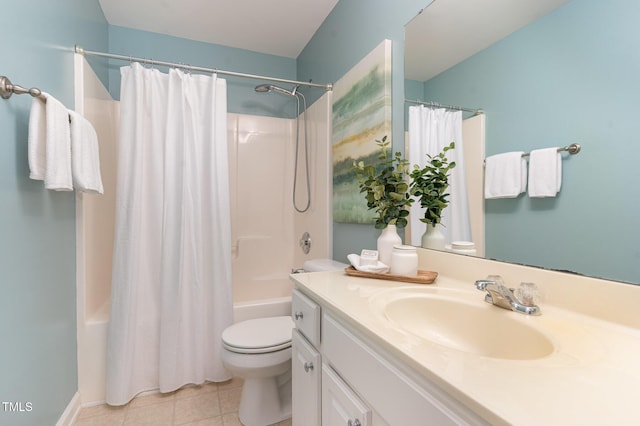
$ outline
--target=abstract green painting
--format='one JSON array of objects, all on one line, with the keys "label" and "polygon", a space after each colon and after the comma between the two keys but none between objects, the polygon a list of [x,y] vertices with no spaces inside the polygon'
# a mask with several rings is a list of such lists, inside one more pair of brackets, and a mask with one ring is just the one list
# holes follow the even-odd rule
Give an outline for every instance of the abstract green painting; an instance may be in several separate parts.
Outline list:
[{"label": "abstract green painting", "polygon": [[333,214],[333,221],[343,223],[373,223],[374,212],[367,209],[365,197],[359,192],[358,182],[353,169],[353,161],[376,162],[379,151],[375,141],[391,135],[391,40],[385,40],[334,84],[333,93],[332,118]]}]

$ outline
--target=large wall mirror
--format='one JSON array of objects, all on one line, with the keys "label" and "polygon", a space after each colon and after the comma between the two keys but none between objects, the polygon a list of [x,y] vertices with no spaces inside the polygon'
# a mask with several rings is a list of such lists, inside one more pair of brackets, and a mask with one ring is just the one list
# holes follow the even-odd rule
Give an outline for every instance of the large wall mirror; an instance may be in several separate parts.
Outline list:
[{"label": "large wall mirror", "polygon": [[[435,0],[406,26],[405,98],[483,109],[486,118],[485,155],[569,145],[578,142],[583,148],[579,155],[563,154],[561,190],[555,198],[529,198],[526,193],[516,198],[485,200],[485,257],[638,284],[640,280],[640,55],[639,2],[626,0],[518,0]],[[478,42],[469,48],[469,41]]]}]

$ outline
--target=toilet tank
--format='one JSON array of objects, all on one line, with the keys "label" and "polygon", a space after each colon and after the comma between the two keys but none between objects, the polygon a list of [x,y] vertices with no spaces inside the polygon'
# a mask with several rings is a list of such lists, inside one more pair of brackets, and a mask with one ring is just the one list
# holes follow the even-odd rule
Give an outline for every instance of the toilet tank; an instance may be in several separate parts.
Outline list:
[{"label": "toilet tank", "polygon": [[303,268],[304,272],[315,272],[326,271],[341,270],[347,267],[349,265],[330,259],[310,259],[303,262]]}]

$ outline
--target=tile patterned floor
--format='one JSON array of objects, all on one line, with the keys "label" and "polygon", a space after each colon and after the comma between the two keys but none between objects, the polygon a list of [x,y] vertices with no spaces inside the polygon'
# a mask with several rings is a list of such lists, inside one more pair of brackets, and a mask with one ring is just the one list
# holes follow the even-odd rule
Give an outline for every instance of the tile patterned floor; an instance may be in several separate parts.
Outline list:
[{"label": "tile patterned floor", "polygon": [[[172,426],[176,425],[195,426],[243,426],[237,416],[242,383],[240,379],[234,379],[227,382],[219,383],[209,383],[199,386],[188,386],[174,392],[166,394],[153,394],[134,398],[129,404],[119,407],[113,407],[105,405],[83,408],[80,412],[74,426]],[[278,426],[291,426],[291,419],[276,424]]]}]

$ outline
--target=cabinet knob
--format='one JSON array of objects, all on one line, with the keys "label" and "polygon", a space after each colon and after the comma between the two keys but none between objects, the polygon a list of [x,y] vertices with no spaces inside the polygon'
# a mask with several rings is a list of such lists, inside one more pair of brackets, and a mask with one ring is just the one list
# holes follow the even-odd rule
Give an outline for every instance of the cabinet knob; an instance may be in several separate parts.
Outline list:
[{"label": "cabinet knob", "polygon": [[303,318],[303,313],[302,311],[298,311],[294,313],[294,316],[295,320],[298,320]]},{"label": "cabinet knob", "polygon": [[312,371],[314,367],[312,362],[305,362],[304,367],[305,372],[307,372]]},{"label": "cabinet knob", "polygon": [[354,421],[350,420],[348,422],[348,426],[361,426],[359,419],[355,419]]}]

